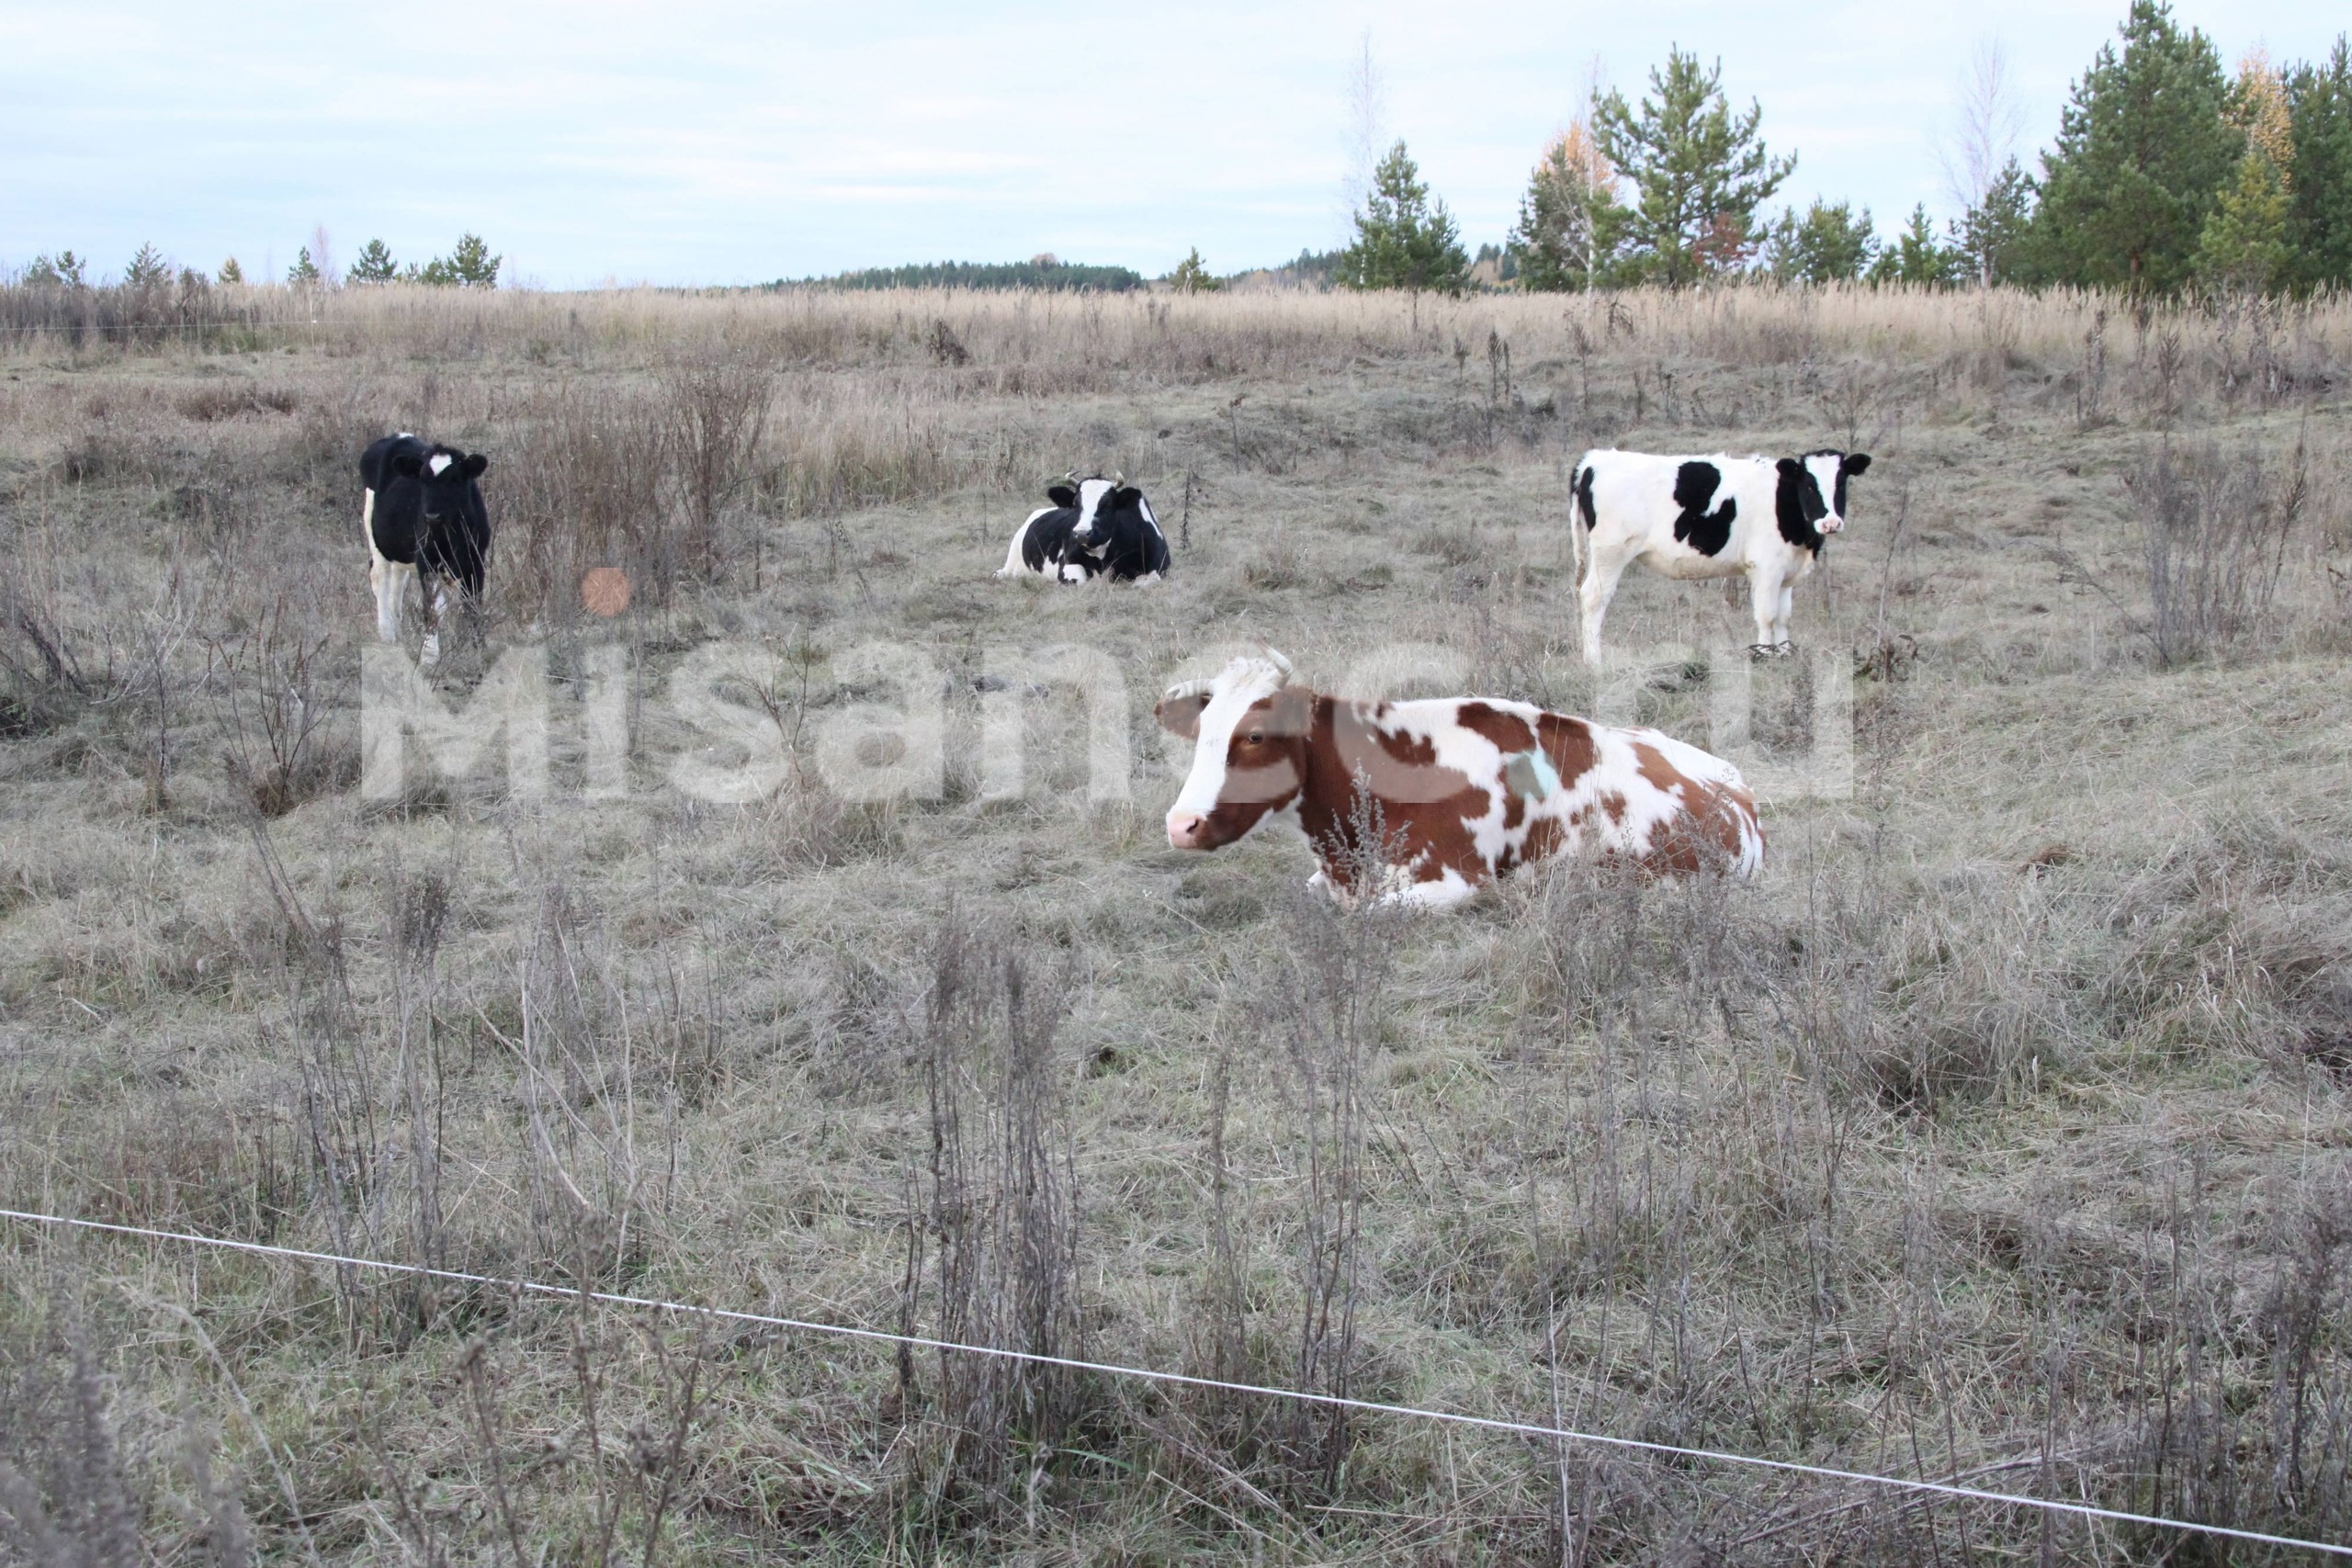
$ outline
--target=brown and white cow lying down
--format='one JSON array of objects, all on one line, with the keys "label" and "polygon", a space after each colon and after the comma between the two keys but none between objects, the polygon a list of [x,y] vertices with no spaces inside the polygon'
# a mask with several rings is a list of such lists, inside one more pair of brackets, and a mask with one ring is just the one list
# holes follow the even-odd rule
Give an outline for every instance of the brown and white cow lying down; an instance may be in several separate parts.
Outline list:
[{"label": "brown and white cow lying down", "polygon": [[[1215,678],[1171,686],[1155,711],[1164,728],[1195,742],[1193,763],[1166,822],[1171,846],[1207,852],[1236,840],[1270,818],[1302,829],[1322,867],[1310,883],[1352,899],[1358,866],[1384,864],[1382,898],[1437,908],[1455,904],[1521,864],[1562,853],[1627,862],[1657,874],[1720,869],[1746,877],[1760,869],[1764,842],[1752,795],[1734,765],[1653,729],[1611,728],[1510,700],[1470,698],[1367,703],[1319,694],[1293,681],[1287,660],[1240,657]],[[1357,844],[1368,822],[1377,822],[1387,847]],[[1373,810],[1357,806],[1360,778]]]}]

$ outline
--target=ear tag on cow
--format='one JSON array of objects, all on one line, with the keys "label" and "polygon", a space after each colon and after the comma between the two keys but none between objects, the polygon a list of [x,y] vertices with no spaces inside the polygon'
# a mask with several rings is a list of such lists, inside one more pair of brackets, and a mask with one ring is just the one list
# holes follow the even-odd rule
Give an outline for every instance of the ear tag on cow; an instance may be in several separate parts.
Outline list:
[{"label": "ear tag on cow", "polygon": [[1503,772],[1505,782],[1520,796],[1540,804],[1562,787],[1560,777],[1549,758],[1539,749],[1510,754],[1506,760]]}]

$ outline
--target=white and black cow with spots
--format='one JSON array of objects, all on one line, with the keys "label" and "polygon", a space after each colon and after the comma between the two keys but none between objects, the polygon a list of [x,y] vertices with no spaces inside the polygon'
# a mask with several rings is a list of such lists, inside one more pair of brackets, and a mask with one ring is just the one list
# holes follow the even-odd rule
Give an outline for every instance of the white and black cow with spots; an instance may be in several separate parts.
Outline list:
[{"label": "white and black cow with spots", "polygon": [[488,458],[401,433],[371,442],[359,461],[364,482],[363,529],[371,555],[370,581],[376,602],[379,637],[389,644],[400,641],[402,605],[410,578],[420,583],[427,622],[419,663],[430,669],[439,659],[441,625],[451,582],[471,598],[482,592],[491,538],[488,513],[477,481],[488,467]]},{"label": "white and black cow with spots", "polygon": [[1032,513],[1014,535],[998,579],[1034,574],[1078,583],[1103,574],[1116,581],[1161,581],[1170,566],[1170,549],[1154,513],[1140,490],[1125,484],[1123,476],[1078,478],[1073,475],[1046,491],[1053,506]]},{"label": "white and black cow with spots", "polygon": [[1787,652],[1793,585],[1812,572],[1826,539],[1844,527],[1848,479],[1864,474],[1872,461],[1867,454],[1819,450],[1799,457],[1659,456],[1601,448],[1586,453],[1573,474],[1571,530],[1580,573],[1583,650],[1587,662],[1600,663],[1602,623],[1621,576],[1634,562],[1668,578],[1693,580],[1746,576],[1756,628],[1755,651]]}]

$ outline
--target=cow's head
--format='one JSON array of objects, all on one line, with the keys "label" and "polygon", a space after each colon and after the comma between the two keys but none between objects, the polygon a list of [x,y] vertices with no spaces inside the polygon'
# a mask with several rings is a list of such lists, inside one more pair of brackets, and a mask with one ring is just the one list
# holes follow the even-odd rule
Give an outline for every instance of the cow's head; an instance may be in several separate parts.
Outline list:
[{"label": "cow's head", "polygon": [[1074,501],[1058,503],[1076,507],[1080,514],[1069,538],[1072,547],[1091,551],[1102,549],[1110,543],[1116,520],[1123,513],[1137,510],[1143,499],[1139,488],[1125,485],[1123,474],[1105,479],[1098,476],[1077,481]]},{"label": "cow's head", "polygon": [[488,468],[488,457],[480,453],[469,455],[437,444],[421,453],[402,452],[392,458],[393,472],[415,479],[421,486],[423,516],[429,522],[455,522],[467,517],[480,504],[472,485]]},{"label": "cow's head", "polygon": [[475,481],[488,469],[488,458],[482,454],[469,455],[437,444],[421,451],[404,451],[392,457],[392,472],[417,484],[424,536],[421,547],[420,562],[449,574],[469,595],[482,592],[490,536],[489,514]]},{"label": "cow's head", "polygon": [[1781,532],[1792,545],[1815,546],[1844,527],[1847,478],[1865,473],[1872,462],[1868,454],[1847,454],[1826,448],[1799,457],[1780,459],[1776,511]]},{"label": "cow's head", "polygon": [[1170,688],[1154,710],[1160,723],[1173,734],[1194,740],[1193,762],[1165,823],[1170,845],[1180,849],[1211,851],[1241,838],[1268,815],[1295,804],[1304,786],[1315,699],[1308,688],[1289,683],[1290,664],[1270,649],[1266,658],[1238,658],[1214,679],[1183,682]]}]

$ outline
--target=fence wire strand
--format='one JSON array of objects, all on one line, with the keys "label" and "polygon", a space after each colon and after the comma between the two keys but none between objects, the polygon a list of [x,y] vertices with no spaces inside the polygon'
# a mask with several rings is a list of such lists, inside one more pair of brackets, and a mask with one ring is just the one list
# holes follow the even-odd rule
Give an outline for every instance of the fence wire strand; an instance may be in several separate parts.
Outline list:
[{"label": "fence wire strand", "polygon": [[29,1224],[100,1233],[500,1289],[516,1293],[590,1301],[608,1307],[647,1310],[922,1349],[992,1358],[1170,1385],[1191,1386],[1565,1442],[1730,1465],[2119,1523],[2134,1524],[2352,1559],[2352,1544],[2306,1540],[2219,1525],[1967,1486],[1647,1440],[1518,1421],[972,1344],[848,1325],[835,1324],[253,1242],[2,1208],[0,1218]]}]

